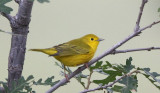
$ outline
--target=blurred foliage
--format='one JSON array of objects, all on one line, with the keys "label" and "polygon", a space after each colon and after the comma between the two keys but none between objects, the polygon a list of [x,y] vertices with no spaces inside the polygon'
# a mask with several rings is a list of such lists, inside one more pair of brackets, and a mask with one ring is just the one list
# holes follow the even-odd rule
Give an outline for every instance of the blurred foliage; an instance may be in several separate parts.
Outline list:
[{"label": "blurred foliage", "polygon": [[48,78],[43,82],[42,83],[42,79],[40,79],[36,82],[34,79],[33,75],[31,75],[26,78],[28,79],[26,79],[22,76],[18,81],[14,81],[12,85],[13,87],[10,91],[7,85],[7,82],[0,81],[0,85],[2,85],[5,91],[5,93],[35,93],[37,92],[32,89],[33,84],[34,85],[48,85],[52,86],[59,82],[59,80],[57,81],[53,81],[55,82],[51,81],[54,79],[54,76]]},{"label": "blurred foliage", "polygon": [[158,12],[160,12],[160,8],[158,8]]},{"label": "blurred foliage", "polygon": [[51,2],[49,0],[36,0],[40,3]]}]

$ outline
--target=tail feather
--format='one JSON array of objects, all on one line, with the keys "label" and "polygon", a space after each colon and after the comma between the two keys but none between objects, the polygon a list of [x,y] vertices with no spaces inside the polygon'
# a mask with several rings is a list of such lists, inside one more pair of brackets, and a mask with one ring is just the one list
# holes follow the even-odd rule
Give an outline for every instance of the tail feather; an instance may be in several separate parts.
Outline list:
[{"label": "tail feather", "polygon": [[57,51],[53,48],[50,48],[46,49],[31,49],[28,51],[33,51],[42,52],[49,55],[53,55],[57,53]]},{"label": "tail feather", "polygon": [[44,50],[42,49],[31,49],[28,51],[35,51],[42,52]]}]

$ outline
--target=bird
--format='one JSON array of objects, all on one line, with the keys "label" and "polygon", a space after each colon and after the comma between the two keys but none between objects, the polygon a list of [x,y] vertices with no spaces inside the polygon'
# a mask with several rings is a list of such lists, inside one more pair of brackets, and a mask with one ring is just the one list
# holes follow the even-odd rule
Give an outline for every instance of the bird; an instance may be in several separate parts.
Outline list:
[{"label": "bird", "polygon": [[[57,45],[50,48],[40,49],[30,49],[30,51],[35,51],[44,53],[50,56],[52,56],[59,61],[64,65],[64,68],[66,67],[65,66],[72,67],[78,66],[84,64],[85,64],[87,68],[88,67],[87,63],[92,59],[96,51],[100,41],[102,41],[105,39],[100,38],[93,34],[88,34],[84,36],[67,42],[62,44]],[[65,73],[65,69],[64,69],[64,73]],[[66,74],[65,75],[66,77]]]}]

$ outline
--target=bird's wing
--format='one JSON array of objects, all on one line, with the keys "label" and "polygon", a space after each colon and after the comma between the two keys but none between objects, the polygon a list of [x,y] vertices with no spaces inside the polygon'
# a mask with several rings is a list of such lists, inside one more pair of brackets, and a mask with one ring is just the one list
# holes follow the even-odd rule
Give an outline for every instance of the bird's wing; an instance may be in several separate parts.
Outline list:
[{"label": "bird's wing", "polygon": [[54,56],[68,56],[72,55],[85,54],[89,53],[89,49],[91,48],[87,48],[90,46],[86,45],[85,44],[85,48],[84,45],[80,46],[81,45],[77,45],[66,43],[64,43],[57,46],[54,46],[54,48],[59,52],[55,54],[57,55],[51,55]]}]

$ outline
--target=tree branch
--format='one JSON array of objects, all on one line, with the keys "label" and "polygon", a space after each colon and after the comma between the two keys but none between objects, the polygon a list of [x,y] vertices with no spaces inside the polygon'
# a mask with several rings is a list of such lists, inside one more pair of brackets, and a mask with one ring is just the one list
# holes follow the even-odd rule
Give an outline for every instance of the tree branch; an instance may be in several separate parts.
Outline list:
[{"label": "tree branch", "polygon": [[[156,24],[155,22],[150,25],[145,27],[141,29],[137,28],[139,29],[134,29],[134,32],[126,38],[113,46],[113,47],[109,49],[102,54],[97,57],[93,58],[92,60],[88,62],[88,66],[90,66],[95,63],[99,60],[108,55],[113,53],[113,51],[116,51],[114,50],[118,48],[128,41],[134,37],[138,35],[143,31],[148,28],[154,25],[159,23],[159,20]],[[49,89],[46,93],[51,93],[61,86],[68,82],[68,80],[66,80],[65,78],[63,79]],[[68,79],[70,79],[82,71],[86,69],[86,66],[84,65],[80,67],[79,68],[69,75],[68,74]],[[143,4],[141,4],[141,5],[142,9],[143,7],[142,8]],[[140,23],[140,19],[138,19],[139,21]],[[145,2],[141,2],[143,3]],[[141,15],[140,13],[139,15]]]},{"label": "tree branch", "polygon": [[116,50],[111,53],[111,54],[124,53],[130,52],[141,51],[147,51],[156,50],[160,49],[160,47],[151,47],[147,48],[141,48],[133,49],[121,50]]},{"label": "tree branch", "polygon": [[138,17],[136,22],[135,31],[138,31],[140,27],[140,22],[142,15],[145,4],[149,1],[147,0],[142,0],[142,1],[139,13]]},{"label": "tree branch", "polygon": [[8,61],[8,86],[10,91],[13,87],[12,81],[13,83],[13,81],[17,81],[21,76],[23,68],[24,61],[25,57],[26,43],[27,39],[27,35],[29,31],[29,26],[31,14],[32,7],[33,5],[33,1],[31,0],[21,0],[19,3],[19,5],[18,12],[14,18],[15,19],[11,22],[10,22],[12,29],[12,34],[11,45]]},{"label": "tree branch", "polygon": [[140,73],[138,72],[140,71],[137,70],[133,71],[120,77],[111,83],[107,85],[101,86],[98,87],[93,89],[85,90],[79,93],[85,93],[93,91],[103,89],[107,89],[105,88],[111,87],[120,80],[125,77],[130,76],[134,73]]},{"label": "tree branch", "polygon": [[13,19],[14,18],[10,15],[3,12],[0,12],[0,14],[6,18],[11,22]]},{"label": "tree branch", "polygon": [[6,33],[12,35],[12,33],[10,32],[5,31],[0,29],[0,32]]},{"label": "tree branch", "polygon": [[148,28],[150,28],[154,25],[160,23],[160,19],[159,21],[154,22],[151,24],[147,26],[140,29],[140,31],[142,31]]},{"label": "tree branch", "polygon": [[86,89],[89,89],[89,87],[91,83],[90,79],[91,80],[92,73],[93,75],[93,70],[90,70],[90,74],[88,78],[88,83],[86,87]]}]

